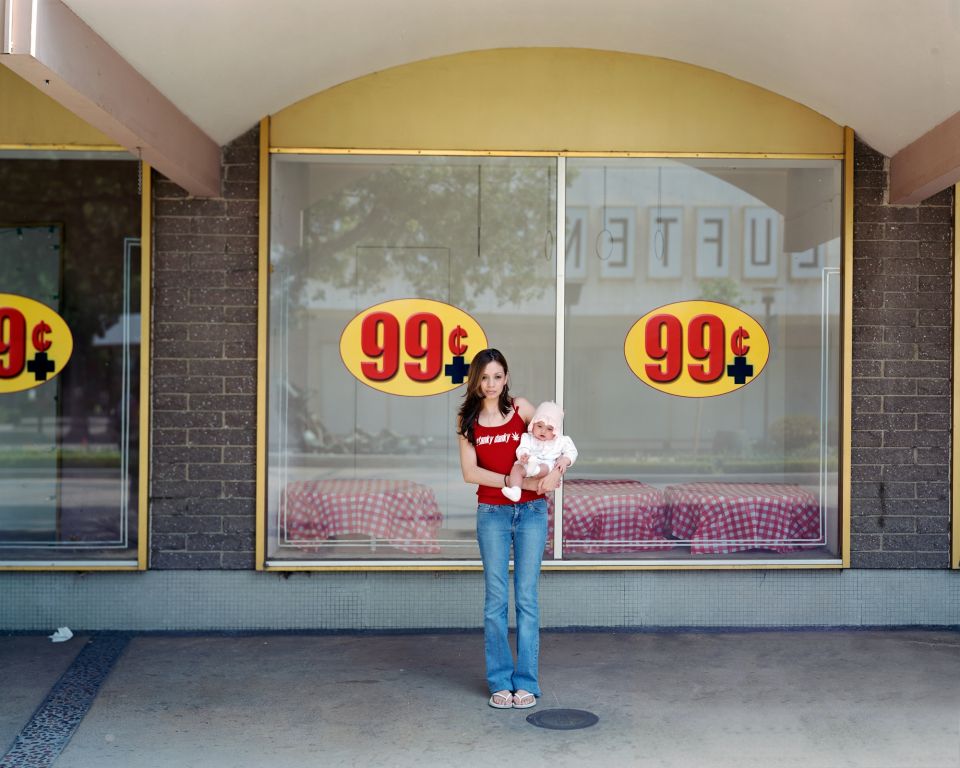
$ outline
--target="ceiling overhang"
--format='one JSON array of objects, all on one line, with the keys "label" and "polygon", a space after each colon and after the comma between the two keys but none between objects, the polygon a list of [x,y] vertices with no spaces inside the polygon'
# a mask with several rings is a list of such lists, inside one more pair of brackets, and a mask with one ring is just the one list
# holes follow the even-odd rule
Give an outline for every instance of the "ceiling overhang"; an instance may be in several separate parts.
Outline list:
[{"label": "ceiling overhang", "polygon": [[[218,0],[165,0],[161,2],[117,3],[113,0],[0,0],[0,62],[120,147],[126,147],[194,195],[220,194],[220,147],[268,114],[277,114],[307,95],[329,92],[376,72],[392,78],[392,70],[418,62],[470,51],[541,48],[602,50],[655,56],[725,74],[801,103],[838,125],[849,125],[868,143],[892,158],[890,202],[910,205],[960,181],[960,112],[960,81],[954,76],[960,56],[960,3],[897,6],[877,15],[869,0],[854,0],[840,6],[825,0],[800,5],[782,0],[753,0],[735,11],[707,0],[650,3],[639,13],[633,0],[602,0],[589,8],[577,0],[556,0],[546,15],[539,3],[524,1],[475,9],[465,25],[462,10],[440,0],[416,0],[393,8],[377,0],[356,0],[339,8],[333,24],[329,3],[295,4],[264,16],[259,0],[231,0],[228,13]],[[268,66],[250,50],[270,50]],[[565,88],[559,93],[580,100],[584,94]]]},{"label": "ceiling overhang", "polygon": [[897,205],[915,204],[955,184],[960,183],[960,113],[957,113],[899,151],[891,158],[890,171],[889,202]]},{"label": "ceiling overhang", "polygon": [[162,173],[190,193],[199,196],[220,196],[220,147],[59,0],[0,0],[2,32],[0,62],[41,91]]}]

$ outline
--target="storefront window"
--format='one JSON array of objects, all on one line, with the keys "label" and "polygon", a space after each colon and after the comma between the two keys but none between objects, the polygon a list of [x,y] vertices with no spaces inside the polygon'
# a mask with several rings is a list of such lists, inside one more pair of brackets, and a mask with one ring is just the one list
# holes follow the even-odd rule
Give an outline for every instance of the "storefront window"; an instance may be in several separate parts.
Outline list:
[{"label": "storefront window", "polygon": [[140,426],[140,346],[141,207],[137,163],[126,154],[49,152],[0,152],[0,390],[0,565],[136,565],[138,548],[138,494]]},{"label": "storefront window", "polygon": [[489,343],[506,354],[515,390],[531,398],[552,396],[555,385],[556,263],[555,259],[556,163],[554,158],[279,157],[272,162],[271,193],[268,406],[268,558],[312,560],[429,559],[478,560],[475,537],[476,490],[462,481],[455,425],[468,359]]},{"label": "storefront window", "polygon": [[[485,345],[501,348],[510,363],[513,389],[533,401],[562,397],[580,459],[551,503],[551,532],[545,559],[560,561],[836,560],[838,551],[838,463],[840,355],[840,162],[824,160],[657,160],[626,158],[346,156],[274,154],[271,167],[268,369],[267,562],[477,561],[474,488],[462,482],[454,420],[469,359]],[[564,263],[557,264],[556,207],[561,183],[565,201]]]},{"label": "storefront window", "polygon": [[837,556],[840,345],[840,161],[584,159],[567,160],[567,223],[565,295],[565,401],[569,433],[577,439],[582,458],[564,489],[563,550],[565,558],[699,559],[717,557],[792,559]]}]

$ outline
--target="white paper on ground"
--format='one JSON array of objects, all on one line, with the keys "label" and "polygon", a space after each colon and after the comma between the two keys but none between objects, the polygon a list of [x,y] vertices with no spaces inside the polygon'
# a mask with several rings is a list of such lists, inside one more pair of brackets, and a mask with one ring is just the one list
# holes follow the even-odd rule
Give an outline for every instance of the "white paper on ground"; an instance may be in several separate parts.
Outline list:
[{"label": "white paper on ground", "polygon": [[48,638],[53,642],[65,642],[73,637],[73,633],[68,627],[64,626],[65,627],[60,627],[52,634]]}]

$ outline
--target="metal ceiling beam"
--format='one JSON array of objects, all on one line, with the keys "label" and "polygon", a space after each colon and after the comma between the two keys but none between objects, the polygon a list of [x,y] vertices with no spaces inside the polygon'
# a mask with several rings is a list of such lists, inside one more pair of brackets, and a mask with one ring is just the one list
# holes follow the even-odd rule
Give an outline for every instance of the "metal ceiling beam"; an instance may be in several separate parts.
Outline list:
[{"label": "metal ceiling beam", "polygon": [[60,0],[0,0],[2,41],[0,62],[68,109],[140,157],[191,194],[206,197],[220,195],[221,149]]},{"label": "metal ceiling beam", "polygon": [[960,112],[952,116],[898,152],[890,160],[890,203],[903,205],[917,203],[955,184],[960,182]]}]

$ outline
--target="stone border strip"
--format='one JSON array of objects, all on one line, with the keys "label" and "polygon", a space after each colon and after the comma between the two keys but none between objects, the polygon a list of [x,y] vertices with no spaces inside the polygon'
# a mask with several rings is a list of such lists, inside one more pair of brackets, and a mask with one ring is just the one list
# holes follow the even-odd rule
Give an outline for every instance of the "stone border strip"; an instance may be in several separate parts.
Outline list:
[{"label": "stone border strip", "polygon": [[49,768],[66,746],[95,699],[104,680],[129,643],[130,635],[114,633],[102,633],[93,636],[58,680],[13,742],[12,746],[0,759],[0,768]]}]

